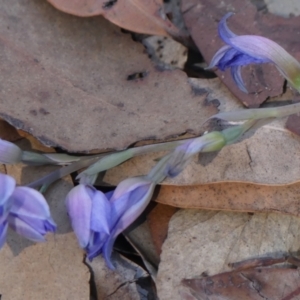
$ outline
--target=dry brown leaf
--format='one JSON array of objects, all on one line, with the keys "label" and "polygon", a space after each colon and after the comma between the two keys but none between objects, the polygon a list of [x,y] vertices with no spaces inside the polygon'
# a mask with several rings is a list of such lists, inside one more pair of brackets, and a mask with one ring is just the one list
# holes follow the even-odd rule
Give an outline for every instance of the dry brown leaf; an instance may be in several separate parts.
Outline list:
[{"label": "dry brown leaf", "polygon": [[[260,35],[271,39],[278,43],[298,59],[300,59],[300,45],[298,40],[294,40],[299,28],[300,17],[284,18],[267,13],[264,11],[258,11],[252,1],[228,0],[223,1],[221,6],[219,0],[182,0],[182,6],[183,16],[188,29],[194,41],[208,64],[219,48],[224,44],[218,35],[217,26],[220,19],[229,11],[236,13],[228,21],[229,27],[234,33],[244,35],[248,34],[253,35]],[[243,68],[243,78],[250,93],[246,94],[239,90],[237,86],[233,81],[230,75],[230,71],[223,72],[217,71],[217,75],[228,87],[246,106],[257,107],[269,97],[273,97],[282,93],[283,89],[284,80],[274,66],[265,65],[253,65]]]},{"label": "dry brown leaf", "polygon": [[[228,299],[233,300],[259,300],[263,299],[284,300],[299,299],[299,297],[295,298],[295,296],[299,296],[300,292],[300,288],[299,267],[297,259],[292,257],[286,259],[294,260],[297,264],[281,264],[286,261],[285,257],[275,259],[266,257],[264,258],[256,259],[240,262],[237,264],[254,264],[252,266],[218,274],[213,276],[204,277],[196,279],[184,279],[181,284],[189,290],[181,292],[182,300],[188,300],[195,296],[193,299],[220,300],[224,300]],[[260,265],[265,263],[267,265]]]},{"label": "dry brown leaf", "polygon": [[18,255],[14,255],[10,245],[6,244],[0,252],[0,260],[1,264],[0,273],[0,293],[3,299],[12,299],[16,300],[33,299],[55,300],[60,299],[89,299],[89,283],[90,275],[87,268],[82,262],[83,258],[83,254],[78,248],[77,242],[73,233],[66,233],[48,237],[47,242],[29,246],[21,251]]},{"label": "dry brown leaf", "polygon": [[94,276],[94,280],[97,292],[97,299],[105,299],[116,300],[120,299],[129,300],[140,300],[141,298],[138,292],[142,289],[134,282],[138,279],[142,277],[148,276],[143,269],[134,263],[121,256],[114,252],[112,256],[116,270],[111,270],[107,268],[105,261],[101,255],[95,258],[91,261],[86,260],[86,263],[92,268]]},{"label": "dry brown leaf", "polygon": [[231,271],[227,264],[252,258],[271,256],[272,257],[280,257],[284,254],[298,251],[300,244],[299,234],[300,224],[300,219],[297,217],[279,214],[271,214],[258,213],[254,214],[193,210],[178,211],[172,218],[169,226],[168,237],[163,246],[157,280],[158,295],[160,299],[166,299],[179,300],[180,283],[182,279],[199,277],[204,272],[210,276],[223,272]]},{"label": "dry brown leaf", "polygon": [[133,0],[119,1],[113,0],[111,1],[105,0],[49,0],[47,1],[61,11],[78,16],[87,17],[99,15],[103,15],[107,19],[113,23],[123,28],[136,32],[155,35],[169,36],[170,34],[174,36],[179,36],[180,32],[167,18],[163,10],[163,0]]},{"label": "dry brown leaf", "polygon": [[119,29],[102,18],[78,18],[60,13],[45,2],[36,0],[24,2],[19,1],[2,3],[0,15],[0,34],[2,38],[0,62],[0,83],[4,88],[0,90],[0,115],[16,127],[29,132],[45,144],[52,146],[59,146],[70,151],[90,151],[94,149],[124,148],[137,141],[148,139],[162,139],[183,133],[189,130],[196,134],[201,132],[199,125],[208,117],[217,112],[216,108],[210,105],[206,106],[206,90],[200,95],[193,91],[183,71],[164,71],[156,69],[145,54],[142,45],[133,41],[130,35],[122,34]]},{"label": "dry brown leaf", "polygon": [[146,262],[145,264],[147,268],[149,262],[153,268],[156,269],[159,263],[159,255],[156,251],[151,235],[150,228],[148,220],[146,220],[140,224],[132,229],[129,226],[129,229],[125,230],[124,234],[129,243],[131,244],[136,251],[140,254],[143,261],[147,261]]},{"label": "dry brown leaf", "polygon": [[16,129],[4,120],[1,120],[0,118],[0,138],[5,140],[13,142],[21,138],[20,135]]},{"label": "dry brown leaf", "polygon": [[168,226],[170,220],[173,215],[177,210],[177,209],[168,205],[164,205],[159,203],[159,204],[155,206],[155,207],[147,216],[149,227],[154,245],[157,253],[160,255],[162,246],[167,236]]},{"label": "dry brown leaf", "polygon": [[165,204],[183,208],[197,208],[219,210],[224,210],[250,212],[280,212],[300,217],[300,204],[299,200],[300,188],[300,182],[288,185],[259,185],[236,182],[234,183],[220,183],[203,185],[187,186],[171,186],[165,185],[161,186],[160,191],[155,201]]}]

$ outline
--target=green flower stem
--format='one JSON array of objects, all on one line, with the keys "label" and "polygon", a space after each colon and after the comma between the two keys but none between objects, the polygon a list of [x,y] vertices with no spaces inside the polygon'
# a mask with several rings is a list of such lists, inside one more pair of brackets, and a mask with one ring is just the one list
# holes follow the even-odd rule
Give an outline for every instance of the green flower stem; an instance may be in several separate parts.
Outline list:
[{"label": "green flower stem", "polygon": [[284,117],[300,112],[300,103],[295,103],[297,104],[292,104],[280,107],[263,108],[251,109],[246,109],[237,111],[229,112],[224,112],[214,115],[207,120],[214,118],[222,119],[228,121],[240,121],[253,119],[252,120],[271,118],[280,118]]},{"label": "green flower stem", "polygon": [[206,134],[200,137],[185,141],[185,145],[180,145],[170,153],[161,159],[158,163],[150,172],[146,177],[151,180],[157,184],[164,180],[168,176],[173,177],[178,175],[184,168],[192,156],[197,153],[219,151],[225,146],[233,143],[239,139],[245,132],[258,123],[265,124],[257,120],[250,120],[241,125],[237,125],[226,129],[220,132],[218,131],[214,131]]},{"label": "green flower stem", "polygon": [[88,156],[74,156],[62,153],[40,153],[32,151],[22,151],[21,160],[23,163],[31,165],[67,165],[80,160],[88,158],[97,157],[101,156],[103,154],[99,154]]},{"label": "green flower stem", "polygon": [[[221,132],[226,142],[226,146],[235,142],[247,131],[255,125],[259,123],[260,126],[259,127],[265,124],[266,122],[259,122],[262,120],[257,120],[253,119],[245,122],[246,123],[229,128],[226,129]],[[268,121],[269,123],[269,119],[267,119],[267,123]]]},{"label": "green flower stem", "polygon": [[60,179],[78,170],[89,166],[99,159],[99,154],[98,156],[90,157],[86,157],[67,166],[54,171],[47,175],[27,185],[29,187],[33,188],[37,188],[41,187],[46,188],[59,179]]},{"label": "green flower stem", "polygon": [[77,180],[84,176],[89,176],[94,175],[114,167],[136,156],[145,154],[147,153],[171,150],[191,139],[187,139],[185,140],[180,140],[162,143],[156,144],[147,145],[128,149],[105,156],[78,175]]},{"label": "green flower stem", "polygon": [[167,173],[165,172],[166,168],[166,166],[172,153],[169,153],[160,159],[159,161],[151,170],[145,177],[153,182],[157,184],[161,182],[167,177]]}]

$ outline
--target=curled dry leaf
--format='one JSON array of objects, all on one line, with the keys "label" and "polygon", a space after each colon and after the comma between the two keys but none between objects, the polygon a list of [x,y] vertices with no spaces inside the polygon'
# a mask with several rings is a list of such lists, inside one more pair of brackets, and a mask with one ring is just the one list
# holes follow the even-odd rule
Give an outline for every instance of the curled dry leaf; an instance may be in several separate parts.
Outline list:
[{"label": "curled dry leaf", "polygon": [[113,23],[121,27],[135,32],[156,35],[171,36],[179,36],[182,34],[179,29],[172,24],[163,11],[163,0],[128,0],[124,1],[112,0],[113,1],[104,0],[48,0],[51,4],[61,11],[78,16],[87,17],[99,15],[103,15],[107,19]]},{"label": "curled dry leaf", "polygon": [[[232,271],[196,279],[184,279],[182,283],[184,287],[188,288],[188,291],[181,291],[182,300],[198,299],[215,300],[223,300],[227,299],[234,300],[259,300],[263,299],[282,300],[300,299],[294,297],[299,296],[300,292],[299,273],[299,261],[295,257],[272,258],[264,257],[266,258],[255,259],[239,262],[238,265],[245,265],[245,266]],[[293,263],[282,264],[290,261]]]}]

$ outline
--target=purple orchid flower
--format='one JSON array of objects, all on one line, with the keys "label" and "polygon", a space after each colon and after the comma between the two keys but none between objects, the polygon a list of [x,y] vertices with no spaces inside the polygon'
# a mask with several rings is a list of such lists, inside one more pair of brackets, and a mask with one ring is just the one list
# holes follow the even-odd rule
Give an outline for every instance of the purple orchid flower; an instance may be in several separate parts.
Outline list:
[{"label": "purple orchid flower", "polygon": [[11,205],[11,200],[10,198],[15,188],[16,182],[12,177],[0,173],[0,249],[4,245],[6,237],[7,230],[8,224],[7,219]]},{"label": "purple orchid flower", "polygon": [[152,197],[155,187],[155,183],[145,178],[141,177],[135,177],[126,179],[119,184],[110,198],[110,202],[112,206],[112,210],[111,217],[112,224],[109,237],[103,246],[103,255],[109,268],[114,269],[114,267],[110,259],[113,245],[118,235],[123,231],[136,220],[145,209],[149,203]]},{"label": "purple orchid flower", "polygon": [[111,206],[108,200],[104,194],[90,185],[80,184],[73,188],[68,194],[66,198],[66,203],[68,212],[71,219],[72,226],[79,242],[81,248],[85,249],[90,260],[101,253],[103,245],[107,239],[110,233]]},{"label": "purple orchid flower", "polygon": [[113,193],[104,194],[91,186],[84,184],[80,184],[71,190],[67,196],[66,200],[67,208],[71,221],[73,229],[79,242],[80,247],[85,250],[89,259],[93,259],[96,256],[102,253],[109,268],[115,269],[110,259],[113,244],[117,236],[136,220],[139,215],[143,212],[151,199],[155,185],[152,181],[139,177],[141,178],[130,178],[123,181],[119,184]]},{"label": "purple orchid flower", "polygon": [[300,63],[284,49],[273,41],[264,37],[252,35],[246,35],[238,36],[229,29],[226,23],[227,19],[234,13],[228,13],[221,20],[218,28],[219,34],[223,41],[227,44],[217,51],[212,60],[208,68],[212,68],[216,67],[223,71],[229,67],[231,70],[231,74],[235,82],[242,91],[247,92],[241,74],[241,67],[249,64],[274,63],[280,72],[289,82],[292,86],[298,90],[300,90]]},{"label": "purple orchid flower", "polygon": [[47,232],[54,232],[56,228],[56,225],[51,217],[48,205],[42,194],[32,188],[26,187],[16,187],[16,182],[10,175],[0,174],[0,248],[4,245],[8,226],[9,226],[18,233],[31,240],[36,242],[45,241],[44,237]]},{"label": "purple orchid flower", "polygon": [[18,233],[23,236],[35,242],[40,242],[45,241],[44,235],[48,232],[54,232],[56,229],[56,225],[51,216],[50,213],[49,207],[43,195],[37,191],[31,188],[27,187],[16,187],[11,197],[12,203],[8,217],[8,223],[11,228]]}]

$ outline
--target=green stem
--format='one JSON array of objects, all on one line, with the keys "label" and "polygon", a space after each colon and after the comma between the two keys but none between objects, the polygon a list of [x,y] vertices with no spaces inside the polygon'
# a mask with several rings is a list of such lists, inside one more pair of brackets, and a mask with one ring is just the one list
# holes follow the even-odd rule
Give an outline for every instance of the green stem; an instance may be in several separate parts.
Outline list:
[{"label": "green stem", "polygon": [[37,188],[42,186],[46,187],[50,185],[54,182],[61,178],[62,178],[74,172],[79,170],[79,169],[87,167],[99,159],[99,154],[98,156],[90,158],[81,159],[80,161],[75,162],[72,164],[54,171],[47,175],[27,185],[29,187],[33,188]]},{"label": "green stem", "polygon": [[264,108],[250,109],[246,109],[237,111],[229,112],[224,112],[214,115],[207,120],[214,118],[222,119],[228,121],[237,121],[248,120],[252,119],[253,120],[271,118],[280,118],[284,117],[300,112],[300,103],[295,103],[297,104],[284,105],[286,106],[278,107]]},{"label": "green stem", "polygon": [[184,140],[180,140],[162,143],[158,144],[154,144],[148,145],[132,148],[108,155],[102,158],[78,175],[77,179],[87,175],[89,176],[94,175],[114,167],[136,156],[146,154],[146,153],[164,151],[172,150],[178,146],[192,139],[186,139]]}]

